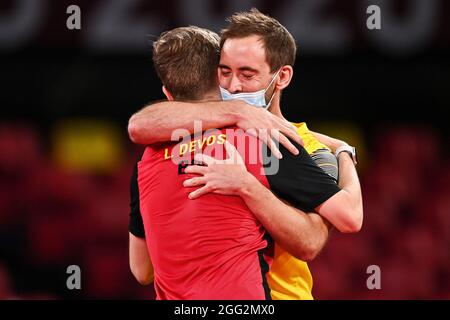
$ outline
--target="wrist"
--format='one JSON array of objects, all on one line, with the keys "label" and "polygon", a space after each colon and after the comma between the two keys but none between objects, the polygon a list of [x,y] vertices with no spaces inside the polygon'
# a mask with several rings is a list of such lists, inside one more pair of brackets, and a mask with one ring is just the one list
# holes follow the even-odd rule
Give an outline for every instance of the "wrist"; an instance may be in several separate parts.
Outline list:
[{"label": "wrist", "polygon": [[338,161],[342,159],[351,160],[352,160],[352,158],[350,154],[351,153],[345,152],[340,152],[337,156]]},{"label": "wrist", "polygon": [[335,152],[341,147],[345,146],[349,146],[346,142],[339,140],[335,142],[330,149],[331,149],[333,153],[337,153]]},{"label": "wrist", "polygon": [[242,180],[242,182],[239,189],[238,190],[238,195],[243,198],[245,199],[253,194],[255,194],[255,190],[260,182],[250,173],[248,171],[245,176]]},{"label": "wrist", "polygon": [[[356,148],[352,147],[348,145],[345,145],[340,147],[336,150],[335,155],[338,160],[339,161],[342,157],[343,153],[345,158],[348,157],[348,159],[352,161],[356,166],[357,162]],[[347,156],[344,155],[346,154]]]}]

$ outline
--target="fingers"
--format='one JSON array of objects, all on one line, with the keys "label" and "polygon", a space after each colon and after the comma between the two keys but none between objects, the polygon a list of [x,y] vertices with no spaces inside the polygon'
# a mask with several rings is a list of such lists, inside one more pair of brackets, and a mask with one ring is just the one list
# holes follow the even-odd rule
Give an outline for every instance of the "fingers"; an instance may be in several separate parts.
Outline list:
[{"label": "fingers", "polygon": [[276,122],[278,129],[283,130],[283,129],[290,130],[294,133],[298,132],[297,131],[297,128],[292,123],[288,121],[283,118],[273,115],[273,120]]},{"label": "fingers", "polygon": [[282,159],[282,155],[278,147],[274,142],[271,137],[268,133],[267,130],[260,130],[259,133],[259,139],[263,141],[268,147],[271,151],[274,156],[279,159]]},{"label": "fingers", "polygon": [[295,133],[297,134],[297,127],[288,121],[284,120],[283,120],[287,127]]},{"label": "fingers", "polygon": [[188,197],[192,200],[196,199],[203,195],[211,192],[211,190],[209,186],[206,185],[190,193]]},{"label": "fingers", "polygon": [[189,167],[185,168],[184,172],[188,174],[194,174],[205,175],[207,171],[207,167],[201,166],[193,165],[191,166],[187,166]]},{"label": "fingers", "polygon": [[282,130],[281,132],[287,136],[285,137],[287,137],[299,144],[299,145],[304,146],[304,143],[302,139],[298,134],[297,132],[293,132],[290,130]]},{"label": "fingers", "polygon": [[201,162],[209,166],[210,165],[215,164],[217,160],[207,155],[205,155],[201,153],[197,153],[196,155],[195,153],[194,160],[200,162]]},{"label": "fingers", "polygon": [[256,137],[268,146],[272,153],[276,158],[281,159],[282,157],[281,153],[270,137],[265,129],[259,130],[253,129],[249,129],[245,132],[251,135]]},{"label": "fingers", "polygon": [[194,187],[202,185],[205,185],[207,181],[206,180],[204,177],[193,177],[195,178],[188,179],[183,182],[183,186],[186,187]]},{"label": "fingers", "polygon": [[226,150],[228,157],[229,155],[229,160],[234,164],[244,164],[244,162],[241,156],[235,147],[235,146],[230,143],[226,140],[224,146]]},{"label": "fingers", "polygon": [[286,126],[284,130],[279,130],[288,138],[289,138],[302,146],[304,145],[303,141],[299,135],[298,135],[297,131],[294,131],[287,127]]},{"label": "fingers", "polygon": [[297,133],[297,129],[293,124],[288,121],[281,118],[277,118],[277,119],[279,122],[280,126],[280,130],[284,130],[284,129],[292,131],[293,133]]},{"label": "fingers", "polygon": [[302,146],[304,145],[303,141],[300,137],[297,132],[297,128],[291,123],[281,118],[276,117],[276,121],[278,122],[279,128],[278,128],[284,135]]},{"label": "fingers", "polygon": [[294,146],[292,142],[288,139],[281,133],[275,130],[276,134],[273,134],[274,132],[272,134],[273,139],[274,139],[284,146],[288,151],[295,155],[297,155],[299,154],[299,150]]},{"label": "fingers", "polygon": [[250,135],[258,138],[257,130],[253,128],[249,129],[248,130],[247,128],[246,133]]}]

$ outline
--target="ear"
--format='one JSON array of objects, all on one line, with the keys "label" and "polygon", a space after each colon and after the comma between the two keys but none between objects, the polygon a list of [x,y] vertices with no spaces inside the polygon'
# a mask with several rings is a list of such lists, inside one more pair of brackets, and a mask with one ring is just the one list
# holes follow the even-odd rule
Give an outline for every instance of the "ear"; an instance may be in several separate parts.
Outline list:
[{"label": "ear", "polygon": [[162,86],[162,90],[164,94],[167,98],[169,101],[173,101],[174,99],[172,95],[167,89],[165,86]]},{"label": "ear", "polygon": [[281,91],[282,90],[286,88],[290,83],[292,79],[293,75],[293,70],[292,66],[286,65],[282,67],[280,72],[279,75],[279,79],[276,83],[276,89]]}]

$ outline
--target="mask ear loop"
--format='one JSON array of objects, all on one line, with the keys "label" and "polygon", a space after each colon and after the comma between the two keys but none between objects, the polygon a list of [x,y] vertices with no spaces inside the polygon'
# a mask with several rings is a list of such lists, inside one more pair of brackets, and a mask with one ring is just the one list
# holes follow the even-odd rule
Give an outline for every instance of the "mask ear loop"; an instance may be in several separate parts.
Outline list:
[{"label": "mask ear loop", "polygon": [[[267,91],[273,83],[274,81],[281,71],[281,68],[280,68],[273,78],[271,82],[266,90],[266,93]],[[266,110],[269,109],[272,102],[274,98],[275,94],[275,88],[271,98],[269,102],[266,106],[265,108]]]},{"label": "mask ear loop", "polygon": [[269,102],[265,108],[267,111],[269,109],[271,104],[273,100],[275,95],[275,90],[274,93],[273,93],[271,98]]}]

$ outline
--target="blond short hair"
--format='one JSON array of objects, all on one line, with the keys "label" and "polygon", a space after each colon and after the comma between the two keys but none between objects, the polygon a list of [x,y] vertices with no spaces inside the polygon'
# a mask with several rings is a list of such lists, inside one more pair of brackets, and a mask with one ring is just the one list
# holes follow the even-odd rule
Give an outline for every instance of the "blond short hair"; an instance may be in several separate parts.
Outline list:
[{"label": "blond short hair", "polygon": [[176,100],[196,100],[200,99],[207,93],[214,89],[217,89],[217,69],[219,61],[219,36],[212,31],[194,26],[181,27],[162,33],[158,40],[153,44],[153,60],[155,69],[159,77],[163,84]]}]

